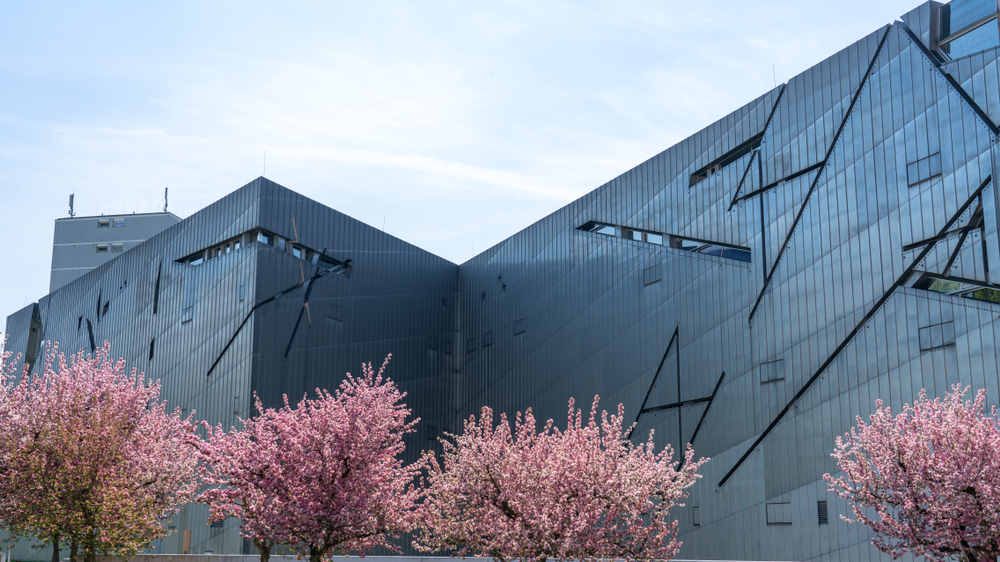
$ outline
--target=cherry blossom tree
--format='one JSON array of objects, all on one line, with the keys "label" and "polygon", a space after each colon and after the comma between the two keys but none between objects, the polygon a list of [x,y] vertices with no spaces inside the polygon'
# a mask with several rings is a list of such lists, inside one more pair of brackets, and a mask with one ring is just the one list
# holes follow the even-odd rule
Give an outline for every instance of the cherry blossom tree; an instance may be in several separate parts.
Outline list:
[{"label": "cherry blossom tree", "polygon": [[4,497],[0,516],[15,536],[51,537],[57,560],[60,541],[82,546],[86,562],[95,562],[99,553],[129,556],[166,534],[163,522],[193,498],[198,486],[195,478],[197,433],[190,417],[182,420],[179,410],[167,414],[164,403],[159,401],[160,383],[148,381],[134,369],[128,374],[124,360],[112,360],[108,342],[91,356],[79,351],[68,360],[53,345],[47,352],[43,370],[32,378],[25,372],[16,385],[5,379],[0,401],[10,417],[0,434],[0,496]]},{"label": "cherry blossom tree", "polygon": [[619,405],[617,416],[603,412],[597,421],[598,400],[595,396],[588,423],[570,399],[567,428],[561,432],[550,419],[539,432],[530,409],[523,415],[516,414],[513,432],[504,413],[494,428],[492,410],[484,407],[478,420],[474,416],[465,421],[463,434],[444,441],[443,463],[432,459],[425,499],[419,510],[422,525],[414,547],[427,552],[448,550],[459,556],[487,555],[499,560],[594,560],[598,559],[659,560],[675,557],[682,544],[676,540],[677,522],[670,517],[670,510],[688,495],[686,491],[699,477],[696,470],[709,459],[695,460],[691,445],[686,448],[683,468],[679,468],[669,444],[659,453],[655,453],[652,431],[647,442],[635,447],[627,438],[623,406]]},{"label": "cherry blossom tree", "polygon": [[371,364],[363,365],[363,376],[355,378],[349,374],[334,393],[317,389],[317,399],[304,398],[294,409],[287,400],[280,410],[266,410],[257,402],[258,415],[227,434],[216,428],[204,450],[210,473],[206,481],[223,486],[203,493],[202,500],[210,504],[213,519],[232,515],[243,518],[242,535],[255,541],[265,561],[271,545],[282,544],[315,562],[335,554],[364,553],[378,546],[398,550],[388,539],[410,530],[415,502],[421,493],[417,484],[423,461],[407,467],[399,458],[405,449],[403,438],[419,420],[405,421],[411,412],[401,401],[405,397],[390,380],[383,377],[389,357],[376,375]]},{"label": "cherry blossom tree", "polygon": [[981,389],[973,401],[962,401],[967,389],[957,385],[942,398],[929,399],[923,390],[912,406],[906,405],[897,416],[880,399],[867,424],[858,416],[856,428],[836,440],[836,448],[833,453],[843,474],[836,478],[826,473],[830,491],[848,500],[856,519],[842,518],[848,521],[860,521],[877,533],[872,543],[895,558],[909,551],[937,561],[958,555],[969,562],[994,561],[1000,553],[1000,429],[996,407],[984,416],[986,393]]},{"label": "cherry blossom tree", "polygon": [[265,409],[258,398],[255,402],[258,415],[246,420],[241,420],[242,426],[240,430],[233,428],[227,433],[219,426],[213,429],[209,427],[208,439],[201,444],[202,472],[202,483],[213,487],[203,492],[197,500],[210,506],[209,522],[220,521],[231,516],[241,518],[241,535],[252,542],[259,551],[261,562],[267,562],[284,530],[274,526],[281,518],[281,511],[285,506],[275,501],[275,492],[281,487],[277,484],[281,478],[281,430],[283,421],[275,409]]}]

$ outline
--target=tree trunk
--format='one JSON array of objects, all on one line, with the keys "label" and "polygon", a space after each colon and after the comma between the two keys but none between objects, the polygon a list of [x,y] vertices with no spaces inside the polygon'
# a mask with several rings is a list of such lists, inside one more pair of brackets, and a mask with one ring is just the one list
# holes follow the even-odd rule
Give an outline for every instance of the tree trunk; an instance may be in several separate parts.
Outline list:
[{"label": "tree trunk", "polygon": [[255,538],[253,542],[258,549],[260,553],[260,562],[268,562],[273,547],[273,543],[269,543],[265,540],[263,541],[257,538]]},{"label": "tree trunk", "polygon": [[309,556],[310,562],[322,562],[324,556],[326,551],[318,549],[314,547],[310,547],[310,554]]},{"label": "tree trunk", "polygon": [[89,530],[86,536],[84,546],[84,562],[97,562],[96,553],[96,534],[94,530]]},{"label": "tree trunk", "polygon": [[74,538],[72,538],[70,546],[70,562],[78,562],[77,558],[79,549],[78,541]]},{"label": "tree trunk", "polygon": [[52,542],[53,548],[51,562],[59,562],[60,558],[60,548],[61,536],[58,534],[54,534],[52,537]]}]

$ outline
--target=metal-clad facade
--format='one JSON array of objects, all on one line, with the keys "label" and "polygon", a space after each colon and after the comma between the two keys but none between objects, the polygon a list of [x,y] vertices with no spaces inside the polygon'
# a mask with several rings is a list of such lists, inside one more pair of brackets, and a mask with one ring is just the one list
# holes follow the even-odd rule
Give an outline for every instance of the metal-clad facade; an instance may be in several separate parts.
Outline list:
[{"label": "metal-clad facade", "polygon": [[[393,352],[389,374],[405,390],[420,424],[407,443],[412,456],[484,406],[510,413],[531,407],[538,418],[563,422],[569,397],[586,409],[596,394],[608,410],[621,403],[636,424],[635,440],[653,433],[659,445],[692,443],[697,454],[713,457],[679,516],[685,559],[881,559],[864,527],[840,521],[848,506],[827,492],[821,475],[837,470],[829,454],[837,437],[882,399],[896,410],[924,388],[936,396],[956,382],[987,389],[990,403],[1000,403],[998,360],[1000,305],[931,289],[930,282],[996,289],[1000,259],[997,125],[999,117],[998,47],[951,61],[937,50],[941,5],[930,1],[695,134],[459,266],[261,178],[8,318],[9,349],[20,352],[49,339],[73,350],[109,339],[114,353],[163,381],[165,399],[214,423],[228,424],[249,413],[254,392],[269,406],[338,384],[345,372]],[[249,552],[229,520],[223,530],[206,527],[207,509],[192,505],[171,523],[192,533],[192,551]],[[192,266],[183,259],[257,230],[274,237],[264,244],[244,236],[242,248]],[[158,544],[157,552],[178,552],[180,532]],[[313,251],[340,265],[332,269],[308,258]]]}]

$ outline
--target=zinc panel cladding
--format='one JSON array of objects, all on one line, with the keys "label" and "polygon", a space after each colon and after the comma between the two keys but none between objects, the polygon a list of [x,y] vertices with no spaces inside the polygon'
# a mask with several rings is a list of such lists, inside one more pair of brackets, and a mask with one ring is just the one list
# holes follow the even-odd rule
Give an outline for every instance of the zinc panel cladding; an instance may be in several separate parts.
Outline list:
[{"label": "zinc panel cladding", "polygon": [[[609,411],[622,402],[638,442],[655,430],[656,443],[712,457],[688,502],[699,510],[678,510],[684,558],[775,559],[837,558],[880,559],[865,528],[838,520],[820,526],[817,503],[825,500],[832,514],[849,513],[846,503],[826,493],[822,473],[835,471],[832,443],[882,398],[896,410],[923,390],[936,397],[956,383],[986,389],[991,404],[1000,402],[998,359],[1000,305],[919,288],[926,275],[994,288],[1000,256],[997,188],[997,49],[946,62],[932,51],[940,3],[928,2],[676,145],[458,266],[261,177],[36,303],[44,338],[73,350],[89,345],[88,324],[98,341],[111,340],[112,352],[163,381],[167,402],[219,424],[250,414],[254,392],[269,407],[339,383],[345,373],[393,352],[388,374],[406,391],[421,428],[407,440],[410,458],[484,406],[510,414],[531,407],[538,419],[562,420],[571,396],[585,410],[596,395]],[[258,228],[352,266],[349,275],[333,274],[274,245],[253,244],[194,267],[176,260]],[[192,551],[249,552],[232,524],[210,531],[203,506],[189,506],[173,521],[179,530],[192,530]],[[750,263],[673,247],[672,236],[750,249]],[[25,352],[35,305],[9,316],[7,350]],[[660,244],[623,238],[620,227],[664,235]],[[577,229],[590,220],[620,226],[616,237]],[[714,162],[731,162],[692,185],[691,174]],[[156,552],[178,552],[181,532],[156,544]],[[733,152],[758,137],[761,144],[746,154]],[[23,559],[42,559],[46,553],[21,549]]]}]

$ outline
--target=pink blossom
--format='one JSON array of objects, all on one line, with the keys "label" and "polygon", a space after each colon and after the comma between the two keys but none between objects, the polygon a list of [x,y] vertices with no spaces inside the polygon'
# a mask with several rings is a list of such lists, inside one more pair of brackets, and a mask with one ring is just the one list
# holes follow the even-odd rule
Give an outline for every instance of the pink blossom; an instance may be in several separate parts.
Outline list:
[{"label": "pink blossom", "polygon": [[670,517],[670,510],[688,495],[684,490],[700,478],[696,471],[707,459],[696,460],[689,444],[680,470],[669,444],[659,454],[655,453],[652,431],[647,442],[634,447],[623,428],[624,409],[620,404],[617,416],[603,412],[597,421],[598,400],[596,396],[587,424],[570,399],[567,428],[561,432],[550,419],[539,432],[530,409],[523,415],[516,414],[513,432],[504,414],[494,428],[492,410],[484,407],[478,420],[472,416],[465,422],[463,434],[444,441],[443,463],[432,460],[425,499],[419,511],[423,528],[413,546],[426,552],[448,550],[457,555],[487,555],[502,561],[520,559],[595,560],[601,558],[633,560],[669,559],[677,554],[682,544],[676,540],[677,522]]},{"label": "pink blossom", "polygon": [[405,421],[411,412],[401,401],[405,397],[390,380],[383,378],[388,358],[376,375],[371,364],[363,365],[363,377],[355,378],[349,374],[334,394],[317,389],[318,399],[305,398],[293,409],[286,398],[282,409],[265,409],[257,399],[258,416],[242,422],[244,427],[226,432],[216,427],[203,449],[203,458],[208,461],[205,482],[221,486],[203,493],[200,500],[209,503],[213,520],[234,515],[243,519],[242,536],[254,541],[266,561],[272,545],[282,544],[315,562],[335,554],[364,553],[378,546],[395,549],[388,539],[411,529],[413,508],[420,492],[416,484],[423,462],[407,467],[399,458],[405,450],[403,438],[419,420]]},{"label": "pink blossom", "polygon": [[957,385],[942,398],[930,399],[922,390],[917,401],[896,416],[879,400],[868,424],[857,417],[858,426],[837,440],[833,455],[843,474],[837,478],[824,474],[831,491],[849,501],[856,519],[841,517],[847,521],[860,521],[878,534],[871,543],[896,558],[909,551],[938,561],[958,554],[970,562],[993,561],[1000,555],[1000,434],[996,407],[992,408],[989,416],[983,415],[986,398],[985,390],[980,390],[973,402],[961,401],[967,390]]},{"label": "pink blossom", "polygon": [[0,519],[13,535],[52,539],[57,552],[60,541],[83,546],[87,562],[94,562],[98,553],[129,556],[166,534],[162,524],[192,498],[197,489],[195,446],[197,437],[192,419],[181,419],[179,410],[168,414],[159,399],[160,383],[146,381],[142,374],[126,372],[124,360],[112,361],[107,343],[92,356],[79,352],[68,360],[53,347],[48,350],[42,372],[31,380],[26,372],[15,385],[5,355],[0,362],[0,509]]}]

